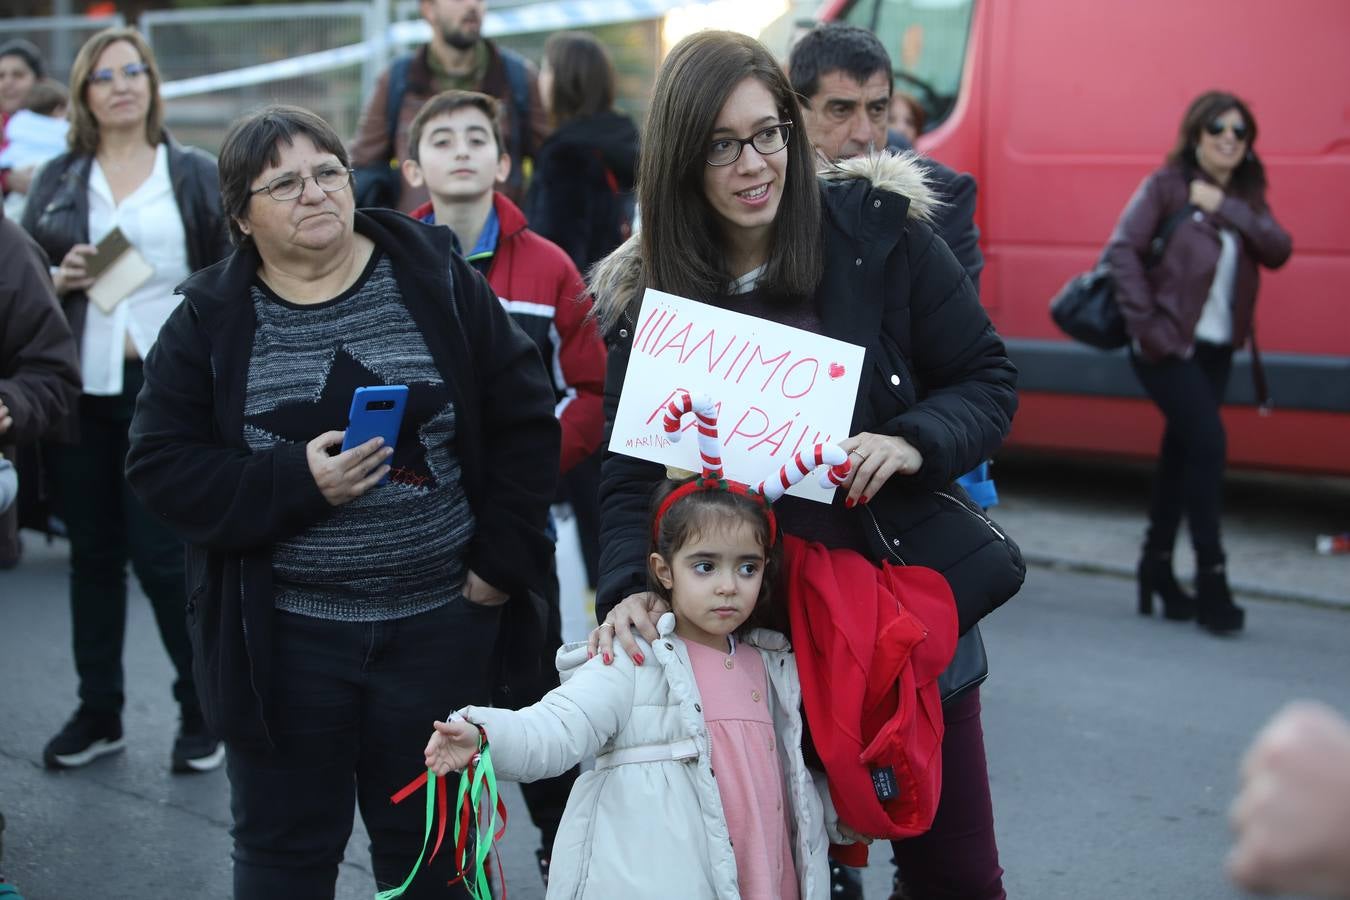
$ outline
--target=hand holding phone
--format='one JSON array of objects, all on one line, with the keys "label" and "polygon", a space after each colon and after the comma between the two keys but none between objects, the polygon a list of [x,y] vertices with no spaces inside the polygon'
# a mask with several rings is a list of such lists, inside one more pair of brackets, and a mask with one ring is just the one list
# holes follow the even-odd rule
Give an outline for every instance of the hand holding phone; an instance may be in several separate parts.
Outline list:
[{"label": "hand holding phone", "polygon": [[383,446],[391,452],[395,449],[405,409],[409,390],[405,385],[359,387],[354,391],[349,414],[349,421],[341,448],[343,453],[376,437],[383,438]]}]

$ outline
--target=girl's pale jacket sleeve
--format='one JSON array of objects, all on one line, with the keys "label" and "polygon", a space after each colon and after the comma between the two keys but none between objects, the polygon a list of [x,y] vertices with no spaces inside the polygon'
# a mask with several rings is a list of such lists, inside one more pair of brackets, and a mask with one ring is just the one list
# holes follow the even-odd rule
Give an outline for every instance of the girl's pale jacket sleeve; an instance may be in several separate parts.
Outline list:
[{"label": "girl's pale jacket sleeve", "polygon": [[485,728],[496,776],[503,780],[529,782],[560,775],[587,757],[596,755],[627,726],[634,706],[637,672],[631,660],[617,648],[613,664],[606,666],[599,656],[582,665],[559,687],[546,694],[539,702],[520,710],[470,706],[460,711],[466,719]]}]

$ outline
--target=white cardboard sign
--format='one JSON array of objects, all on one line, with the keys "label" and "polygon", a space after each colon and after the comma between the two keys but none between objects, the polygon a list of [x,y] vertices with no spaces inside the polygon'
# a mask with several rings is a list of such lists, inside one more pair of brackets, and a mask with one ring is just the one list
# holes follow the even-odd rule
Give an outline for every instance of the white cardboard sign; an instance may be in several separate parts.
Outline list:
[{"label": "white cardboard sign", "polygon": [[[726,476],[753,485],[775,473],[799,451],[809,451],[816,443],[836,443],[848,437],[864,355],[863,347],[650,289],[645,294],[633,336],[631,355],[608,449],[615,452],[692,471],[700,471],[694,416],[687,416],[682,423],[685,434],[679,442],[670,442],[663,428],[663,411],[681,388],[693,395],[706,392],[719,407],[718,428]],[[834,494],[809,476],[787,493],[829,504]]]}]

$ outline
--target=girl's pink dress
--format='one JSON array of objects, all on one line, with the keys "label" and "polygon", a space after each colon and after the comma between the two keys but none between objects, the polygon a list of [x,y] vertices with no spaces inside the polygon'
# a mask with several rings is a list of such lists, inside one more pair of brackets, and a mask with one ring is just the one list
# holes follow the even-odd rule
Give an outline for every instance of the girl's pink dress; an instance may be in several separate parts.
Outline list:
[{"label": "girl's pink dress", "polygon": [[789,825],[789,808],[785,794],[784,779],[769,703],[769,691],[763,659],[755,648],[738,643],[733,654],[685,641],[702,702],[703,713],[711,740],[711,764],[722,802],[735,855],[740,893],[747,900],[796,900],[799,896]]}]

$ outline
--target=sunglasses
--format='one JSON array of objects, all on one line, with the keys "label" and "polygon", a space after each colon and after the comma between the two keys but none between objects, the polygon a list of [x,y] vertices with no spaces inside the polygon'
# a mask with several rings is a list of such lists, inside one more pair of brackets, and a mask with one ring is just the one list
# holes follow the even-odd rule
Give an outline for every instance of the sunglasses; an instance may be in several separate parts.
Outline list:
[{"label": "sunglasses", "polygon": [[149,66],[141,61],[137,63],[128,63],[117,70],[110,68],[105,68],[92,71],[88,77],[88,83],[102,85],[111,84],[114,80],[116,72],[120,71],[126,80],[132,81],[149,73]]},{"label": "sunglasses", "polygon": [[1204,129],[1207,134],[1211,136],[1217,137],[1223,134],[1225,130],[1231,130],[1235,139],[1241,141],[1245,141],[1248,134],[1248,128],[1245,124],[1240,122],[1234,123],[1226,123],[1222,121],[1216,120],[1207,124]]}]

